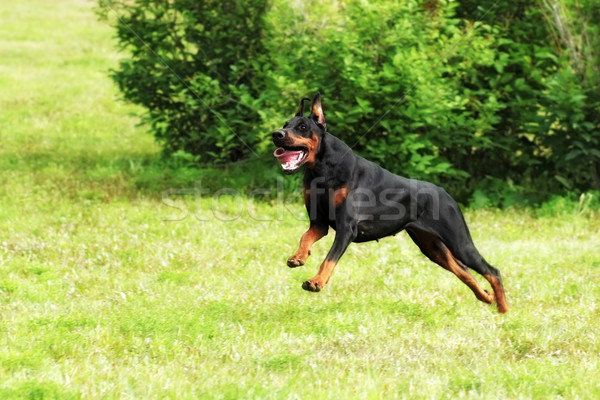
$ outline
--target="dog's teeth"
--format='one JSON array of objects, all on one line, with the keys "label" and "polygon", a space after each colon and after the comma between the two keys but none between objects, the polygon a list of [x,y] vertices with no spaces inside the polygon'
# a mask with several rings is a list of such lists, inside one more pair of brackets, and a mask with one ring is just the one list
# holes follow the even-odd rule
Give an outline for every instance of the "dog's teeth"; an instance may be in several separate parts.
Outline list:
[{"label": "dog's teeth", "polygon": [[305,152],[299,152],[296,158],[297,159],[286,161],[288,162],[282,163],[282,165],[283,169],[288,170],[292,170],[298,168],[305,156]]}]

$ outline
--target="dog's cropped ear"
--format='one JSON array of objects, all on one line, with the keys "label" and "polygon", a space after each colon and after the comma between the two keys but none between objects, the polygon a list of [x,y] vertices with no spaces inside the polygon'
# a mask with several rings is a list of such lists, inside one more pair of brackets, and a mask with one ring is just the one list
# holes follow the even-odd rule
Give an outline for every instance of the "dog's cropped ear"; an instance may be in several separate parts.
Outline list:
[{"label": "dog's cropped ear", "polygon": [[313,100],[311,110],[311,117],[318,123],[322,125],[325,130],[326,130],[326,124],[324,114],[322,109],[320,93],[318,92],[317,92]]},{"label": "dog's cropped ear", "polygon": [[309,101],[312,99],[308,98],[302,98],[298,109],[295,115],[295,117],[301,117],[303,116],[304,104],[305,101]]}]

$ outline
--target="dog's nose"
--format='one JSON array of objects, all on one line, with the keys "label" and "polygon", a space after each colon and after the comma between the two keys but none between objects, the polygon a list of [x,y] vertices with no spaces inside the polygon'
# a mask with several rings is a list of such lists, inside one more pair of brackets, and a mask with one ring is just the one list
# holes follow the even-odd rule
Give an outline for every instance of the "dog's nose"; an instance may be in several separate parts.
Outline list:
[{"label": "dog's nose", "polygon": [[279,130],[274,132],[273,131],[272,137],[274,140],[278,139],[280,140],[284,138],[285,137],[285,133],[283,131]]}]

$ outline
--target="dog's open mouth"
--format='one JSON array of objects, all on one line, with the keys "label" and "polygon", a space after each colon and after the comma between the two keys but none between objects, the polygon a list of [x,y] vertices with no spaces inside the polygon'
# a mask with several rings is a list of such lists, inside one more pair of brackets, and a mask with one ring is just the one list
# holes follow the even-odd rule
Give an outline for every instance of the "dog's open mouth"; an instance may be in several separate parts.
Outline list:
[{"label": "dog's open mouth", "polygon": [[278,160],[281,164],[284,171],[287,172],[292,172],[298,169],[305,162],[308,155],[308,150],[303,147],[280,147],[275,150],[274,155]]}]

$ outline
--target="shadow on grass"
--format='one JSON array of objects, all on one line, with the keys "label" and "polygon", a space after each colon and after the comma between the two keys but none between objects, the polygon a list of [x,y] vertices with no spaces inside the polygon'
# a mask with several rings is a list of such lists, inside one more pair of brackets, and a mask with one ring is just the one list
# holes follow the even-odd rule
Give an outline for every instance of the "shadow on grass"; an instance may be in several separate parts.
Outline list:
[{"label": "shadow on grass", "polygon": [[72,199],[77,198],[108,201],[120,198],[161,197],[165,191],[172,190],[202,189],[201,195],[209,196],[224,191],[235,194],[246,195],[257,191],[262,194],[256,198],[272,199],[277,196],[277,190],[287,193],[297,190],[301,185],[301,173],[294,176],[284,176],[276,162],[267,156],[245,160],[222,166],[205,165],[201,166],[176,158],[142,152],[101,152],[97,153],[85,152],[61,153],[43,150],[4,154],[0,162],[0,169],[12,173],[16,180],[19,176],[28,175],[35,186],[59,191],[60,195]]},{"label": "shadow on grass", "polygon": [[[81,199],[107,202],[117,199],[133,199],[142,197],[161,198],[169,191],[179,191],[200,196],[209,196],[224,194],[250,196],[254,199],[271,201],[279,195],[287,197],[297,193],[302,184],[302,173],[285,177],[277,163],[269,154],[225,165],[198,165],[183,157],[167,157],[161,154],[144,151],[125,151],[106,150],[97,152],[31,148],[27,151],[0,153],[0,169],[6,172],[2,180],[21,179],[25,174],[38,187],[57,192],[60,196],[74,200]],[[512,202],[499,208],[517,208],[535,206],[539,215],[556,216],[564,213],[579,214],[600,209],[600,192],[592,191],[585,193],[567,193],[562,196],[542,197],[536,201],[531,199]],[[498,207],[488,203],[482,204],[472,198],[466,203],[473,209]]]}]

